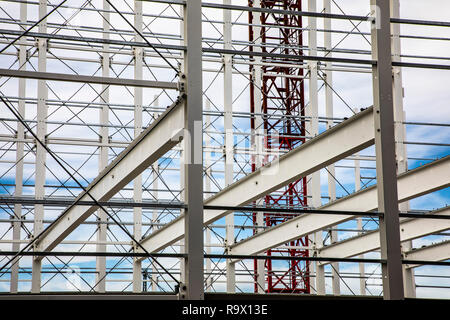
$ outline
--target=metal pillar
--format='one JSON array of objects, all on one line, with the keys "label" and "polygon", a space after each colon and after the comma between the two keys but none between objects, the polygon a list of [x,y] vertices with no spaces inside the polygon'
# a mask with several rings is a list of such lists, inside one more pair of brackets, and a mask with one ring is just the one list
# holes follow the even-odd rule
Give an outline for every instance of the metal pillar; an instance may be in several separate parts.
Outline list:
[{"label": "metal pillar", "polygon": [[[225,142],[225,186],[230,185],[233,181],[234,148],[233,133],[232,104],[233,99],[232,76],[232,55],[224,54],[223,56],[224,74],[224,120]],[[224,50],[229,50],[233,49],[231,44],[232,38],[231,11],[229,10],[223,10],[223,19],[224,23],[223,28]],[[235,293],[235,263],[228,259],[227,259],[226,263],[227,293]],[[226,244],[227,250],[234,242],[234,212],[225,217],[226,231]],[[223,0],[224,5],[231,5],[231,0]]]},{"label": "metal pillar", "polygon": [[[109,149],[107,146],[109,142],[109,129],[107,126],[109,123],[109,85],[102,85],[100,98],[100,102],[104,104],[100,110],[99,119],[102,126],[100,129],[100,136],[102,147],[100,147],[98,167],[98,171],[101,172],[108,164],[108,155]],[[106,252],[107,230],[107,214],[102,210],[98,210],[97,213],[98,218],[97,237],[98,244],[96,246],[96,250],[99,252]],[[96,257],[96,267],[97,271],[96,278],[96,291],[103,293],[106,288],[106,283],[105,279],[106,275],[106,257]],[[109,77],[110,61],[109,46],[106,42],[103,46],[103,52],[101,56],[102,77]],[[108,40],[109,38],[110,24],[110,5],[104,0],[103,1],[103,8],[105,11],[103,15],[103,39]]]},{"label": "metal pillar", "polygon": [[[211,164],[211,152],[208,150],[211,145],[211,137],[206,133],[204,138],[206,151],[205,154],[205,177],[206,175],[205,182],[204,190],[208,195],[211,190],[211,178],[212,171],[210,166]],[[207,279],[205,284],[207,293],[212,291],[213,279],[211,274],[212,270],[212,266],[211,259],[206,259],[205,266],[205,271],[207,275]],[[211,254],[211,249],[210,245],[211,243],[211,229],[207,227],[205,231],[205,250],[206,254]],[[211,122],[211,116],[207,113],[211,110],[210,101],[206,99],[205,110],[206,113],[205,118],[205,128],[209,129]]]},{"label": "metal pillar", "polygon": [[202,27],[201,0],[189,0],[184,5],[184,41],[186,47],[184,73],[186,77],[186,87],[187,95],[185,109],[185,127],[188,137],[184,138],[184,148],[185,200],[187,207],[185,214],[185,249],[188,256],[184,259],[186,294],[185,298],[196,300],[202,300],[204,296],[203,225],[203,178],[202,129],[203,125],[202,117]]},{"label": "metal pillar", "polygon": [[[259,120],[257,115],[252,116],[251,127],[258,134],[264,134],[264,138],[259,136],[255,137],[255,149],[257,154],[262,154],[264,148],[285,152],[293,149],[304,142],[305,131],[304,118],[293,120],[292,116],[304,116],[304,100],[303,68],[297,68],[286,65],[263,65],[260,69],[254,65],[250,68],[252,79],[250,86],[250,112],[256,112],[260,108],[264,117]],[[252,44],[249,50],[254,52],[292,54],[298,56],[302,55],[303,35],[302,30],[302,17],[294,15],[278,13],[274,14],[260,13],[256,16],[255,12],[249,15],[250,28],[249,39]],[[284,262],[287,268],[282,274],[276,274],[272,269],[272,260],[267,260],[265,264],[267,273],[259,272],[262,268],[262,260],[255,260],[255,272],[258,282],[254,291],[309,293],[309,265],[301,260],[291,260]],[[282,205],[290,207],[299,206],[306,206],[306,179],[302,178],[273,193],[265,196],[264,201],[267,206]],[[249,6],[294,11],[302,11],[302,5],[300,0],[256,1],[249,0]],[[269,250],[266,255],[308,256],[308,251],[303,249],[292,249],[292,247],[308,246],[308,238],[302,238],[289,242],[289,248],[281,248]],[[292,218],[291,215],[255,213],[254,218],[254,224],[260,226],[264,223],[268,228]],[[252,163],[252,171],[256,170],[257,166],[269,161],[269,156],[264,157]],[[259,59],[252,57],[256,63],[266,62],[266,58]],[[266,286],[263,285],[263,276],[266,276]],[[257,86],[255,81],[261,81],[261,86]],[[272,46],[275,42],[280,46]]]},{"label": "metal pillar", "polygon": [[[332,62],[326,62],[325,81],[326,79],[325,88],[326,117],[330,120],[327,121],[327,129],[330,129],[333,125],[332,119],[334,115],[333,108],[333,93],[332,86],[333,82],[332,75]],[[327,167],[328,177],[328,194],[330,198],[329,200],[332,201],[336,200],[336,196],[335,165],[333,164]],[[332,263],[332,289],[334,295],[340,295],[339,263]],[[324,46],[327,51],[326,52],[327,57],[332,57],[332,34],[329,32],[324,32]],[[331,14],[331,0],[324,0],[324,13]],[[324,30],[331,30],[332,26],[331,19],[324,18]],[[338,235],[337,231],[333,230],[331,232],[331,243],[338,242]]]},{"label": "metal pillar", "polygon": [[[264,136],[263,137],[264,129],[263,120],[261,116],[262,112],[262,106],[263,94],[262,90],[263,86],[262,77],[261,57],[255,55],[255,65],[251,67],[251,78],[252,82],[250,88],[250,92],[252,103],[250,112],[257,114],[250,119],[253,123],[251,126],[253,131],[252,134],[252,149],[255,153],[252,157],[252,169],[253,171],[262,166],[263,161],[262,156],[263,156]],[[261,23],[261,12],[255,12],[249,15],[249,22],[254,22],[256,26],[250,27],[250,40],[256,45],[250,47],[250,50],[257,52],[261,52],[261,27],[259,26]],[[261,293],[265,293],[265,264],[264,260],[254,260],[255,282],[255,292]],[[260,226],[264,225],[264,212],[254,213],[254,223],[256,226]],[[252,6],[256,8],[261,8],[261,0],[254,0]],[[256,228],[255,233],[261,232],[261,229]]]},{"label": "metal pillar", "polygon": [[[134,87],[134,137],[136,138],[142,131],[143,88]],[[142,284],[142,264],[141,260],[134,258],[133,261],[133,292],[141,292],[143,287]],[[133,47],[134,55],[134,78],[142,81],[143,65],[143,48],[137,47]],[[140,240],[142,236],[142,208],[136,207],[133,210],[133,235],[135,239]],[[143,19],[142,18],[142,1],[134,1],[134,9],[135,13],[134,18],[134,27],[140,32],[142,32]],[[142,175],[138,175],[133,182],[133,200],[136,202],[142,202]],[[139,42],[143,41],[136,31],[135,36],[135,41]],[[153,277],[154,272],[152,274]]]},{"label": "metal pillar", "polygon": [[[309,135],[314,136],[318,135],[319,131],[318,120],[318,86],[317,61],[308,61],[309,71],[309,106],[306,108],[310,117],[310,122],[308,126]],[[320,175],[320,170],[311,174],[311,186],[309,190],[312,198],[312,207],[317,208],[321,206]],[[313,56],[317,56],[317,19],[314,17],[308,17],[308,28],[309,26],[308,39],[309,55]],[[316,263],[315,267],[316,273],[316,288],[317,294],[322,295],[326,294],[325,287],[324,266]],[[322,231],[318,231],[314,236],[316,248],[321,248],[323,239]],[[317,12],[317,7],[316,0],[308,0],[308,12]]]},{"label": "metal pillar", "polygon": [[[358,154],[355,154],[356,159],[354,160],[355,168],[355,192],[359,191],[361,189],[360,170],[360,161],[358,158],[360,153],[356,153]],[[365,267],[364,263],[358,263],[360,278],[360,295],[366,295],[366,288],[365,271]],[[359,230],[363,230],[362,219],[361,217],[360,217],[356,219],[357,223],[357,229]],[[364,254],[361,255],[357,257],[362,259],[364,258]],[[362,232],[358,233],[362,235]]]},{"label": "metal pillar", "polygon": [[375,139],[378,205],[378,210],[384,214],[379,220],[381,253],[381,258],[385,261],[382,265],[383,294],[385,299],[392,300],[404,299],[399,225],[397,183],[394,132],[394,122],[392,80],[391,41],[390,14],[390,0],[371,0],[371,8],[376,17],[372,22],[372,55],[376,63],[373,67],[374,122],[375,126]]},{"label": "metal pillar", "polygon": [[[366,295],[366,286],[365,271],[365,267],[364,263],[359,263],[358,265],[359,269],[360,281],[360,295]],[[357,218],[357,228],[358,230],[362,230],[362,218]],[[360,255],[357,257],[364,260],[364,254]],[[358,233],[361,234],[362,234],[362,232]]]},{"label": "metal pillar", "polygon": [[[407,152],[406,145],[402,142],[406,141],[406,127],[403,122],[406,120],[403,105],[403,94],[402,71],[401,67],[393,67],[393,98],[394,110],[395,132],[396,149],[397,169],[397,173],[400,174],[406,172],[408,168],[407,157]],[[392,40],[392,61],[397,62],[401,62],[400,24],[391,24]],[[404,280],[405,296],[413,298],[416,296],[415,287],[414,268],[407,268],[404,264],[403,269],[403,276]],[[391,8],[391,18],[400,18],[400,4],[399,0],[390,0]],[[409,201],[399,203],[399,210],[406,213],[410,208]],[[407,241],[402,244],[402,253],[412,250],[412,241]]]},{"label": "metal pillar", "polygon": [[[23,159],[24,153],[24,146],[23,142],[16,142],[15,188],[14,196],[21,197],[23,190],[23,173],[24,163]],[[19,81],[18,94],[19,98],[18,105],[18,112],[24,119],[25,117],[26,79],[21,78]],[[18,290],[19,274],[19,267],[20,263],[19,260],[13,260],[11,269],[10,292],[15,294]],[[18,54],[19,58],[19,70],[26,70],[27,52],[25,44],[27,44],[25,40],[21,39],[19,45],[19,50]],[[13,240],[15,241],[19,241],[21,237],[21,223],[16,220],[13,224]],[[20,3],[20,22],[25,26],[27,19],[27,3]],[[17,123],[17,137],[18,141],[23,141],[25,137],[23,124]],[[14,219],[22,219],[22,206],[19,204],[14,204]],[[17,252],[20,248],[20,244],[17,242],[12,243],[12,250]]]},{"label": "metal pillar", "polygon": [[[180,195],[180,201],[185,203],[185,191],[186,183],[185,168],[184,164],[186,160],[186,147],[188,142],[185,141],[180,144],[180,155],[179,153],[180,161],[180,174],[179,172],[180,180],[180,186],[181,190]],[[186,21],[184,18],[180,23],[180,34],[182,39],[180,41],[180,45],[184,45],[186,37],[186,29],[185,25]],[[185,284],[185,274],[186,276],[184,259],[180,257],[180,282]],[[183,58],[179,63],[179,70],[185,70],[186,55],[185,52]],[[185,238],[181,238],[178,242],[179,250],[181,252],[185,252],[184,239]],[[185,16],[185,6],[179,6],[180,16]],[[186,210],[182,210],[181,213],[186,214]]]},{"label": "metal pillar", "polygon": [[[37,124],[37,137],[45,143],[47,128],[46,122],[47,114],[47,107],[46,102],[48,94],[45,80],[38,80]],[[43,199],[45,195],[45,187],[44,189],[46,169],[45,166],[46,156],[46,152],[43,146],[36,142],[35,186],[35,198],[39,200]],[[32,270],[32,286],[31,290],[34,294],[40,292],[41,280],[41,259],[33,259]],[[37,42],[38,48],[38,72],[46,72],[47,43],[47,39],[39,38]],[[33,233],[35,236],[43,230],[44,206],[41,204],[36,204],[34,212],[34,228]],[[47,0],[39,0],[39,18],[44,17],[47,13]],[[38,29],[40,33],[47,33],[47,19],[45,19],[39,24]]]},{"label": "metal pillar", "polygon": [[[159,179],[160,169],[158,161],[157,161],[152,165],[153,169],[152,176],[153,181],[152,183],[153,195],[156,201],[159,197],[158,189],[159,187]],[[158,287],[158,280],[159,282],[158,275],[157,264],[153,263],[152,266],[151,285],[152,291],[157,291]],[[159,216],[158,209],[155,208],[152,213],[152,222],[156,224],[159,222],[158,217]],[[155,95],[153,103],[155,107],[159,107],[159,96]],[[153,116],[156,120],[157,116],[157,112],[154,112]],[[154,224],[153,229],[153,233],[158,228]],[[180,263],[180,266],[183,266],[183,263]],[[181,177],[184,179],[184,176]],[[184,180],[183,181],[184,184]]]}]

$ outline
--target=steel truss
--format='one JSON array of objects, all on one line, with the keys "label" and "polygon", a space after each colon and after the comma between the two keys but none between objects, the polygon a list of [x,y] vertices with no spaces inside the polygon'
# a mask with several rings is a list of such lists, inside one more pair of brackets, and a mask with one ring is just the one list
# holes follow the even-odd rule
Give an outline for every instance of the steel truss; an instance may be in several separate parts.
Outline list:
[{"label": "steel truss", "polygon": [[[214,292],[326,293],[329,279],[334,296],[341,294],[341,287],[356,295],[350,279],[360,279],[360,295],[382,293],[369,282],[385,279],[380,285],[387,300],[415,296],[417,271],[422,266],[448,267],[448,207],[417,212],[407,200],[448,187],[446,164],[449,144],[445,141],[407,140],[405,131],[413,126],[449,130],[449,123],[407,121],[403,115],[402,72],[405,68],[448,71],[450,57],[427,56],[402,51],[399,40],[449,42],[448,36],[400,33],[400,26],[413,25],[448,29],[450,22],[407,19],[400,17],[397,0],[371,0],[388,15],[348,15],[336,1],[303,1],[291,0],[157,1],[84,1],[8,0],[0,5],[0,247],[0,291],[37,293],[63,289],[107,295],[111,292],[152,292],[147,298],[181,298],[202,299]],[[168,107],[182,101],[184,113],[172,127],[188,129],[189,133],[202,128],[203,142],[188,144],[183,132],[173,134],[183,140],[169,141],[169,132],[147,144],[148,160],[127,156],[141,138],[166,117]],[[355,105],[333,81],[333,74],[373,75],[374,110],[354,110]],[[361,117],[370,133],[343,142],[343,149],[313,148],[362,124]],[[284,164],[277,178],[265,178],[261,172],[274,166],[278,157]],[[308,149],[317,156],[297,165],[288,160]],[[416,241],[431,234],[440,241],[418,250]],[[403,180],[413,181],[417,171],[425,183],[405,191]],[[340,43],[352,37],[359,37],[366,45],[346,47]],[[415,153],[415,145],[437,149],[433,156]],[[343,176],[343,169],[353,172],[355,195]],[[328,192],[320,191],[319,171],[328,176]],[[183,160],[193,155],[202,160],[183,166]],[[419,163],[437,160],[437,155],[445,158],[408,172]],[[352,199],[364,197],[365,207],[354,206]],[[346,265],[359,265],[359,272],[347,272]],[[123,160],[124,164],[116,174],[109,170]],[[332,20],[348,24],[350,29],[334,26]],[[279,239],[269,239],[281,230],[288,230]],[[380,258],[368,259],[367,252],[380,254]],[[397,213],[397,199],[406,200]],[[371,23],[381,23],[378,29],[369,30]],[[356,238],[342,239],[345,233],[352,233]],[[306,221],[295,231],[296,221]],[[395,170],[398,174],[399,189],[397,194]],[[248,187],[255,180],[259,187]],[[366,148],[374,143],[376,151]],[[267,239],[248,248],[259,239]]]},{"label": "steel truss", "polygon": [[[264,139],[264,147],[270,149],[277,149],[284,153],[305,142],[306,133],[304,120],[297,121],[305,116],[304,70],[300,68],[278,67],[265,65],[262,69],[262,88],[256,88],[252,78],[250,85],[250,112],[255,114],[255,90],[260,90],[262,95],[263,128],[267,135]],[[255,43],[255,38],[261,38],[262,52],[301,56],[303,44],[302,18],[294,15],[262,13],[259,21],[255,21],[250,11],[249,16],[249,39],[251,43]],[[309,264],[291,260],[287,261],[288,267],[284,275],[280,277],[274,275],[272,271],[272,261],[268,259],[266,263],[267,275],[267,287],[266,292],[277,292],[310,293],[309,280]],[[291,183],[277,194],[265,196],[265,202],[268,207],[274,206],[291,207],[307,207],[307,198],[306,177]],[[261,1],[258,7],[264,8],[288,10],[292,12],[302,12],[301,1]],[[308,257],[308,250],[290,249],[280,249],[276,250],[269,250],[267,254]],[[269,227],[276,225],[292,217],[281,215],[267,215],[264,219],[265,225]],[[293,241],[288,245],[308,247],[308,237]],[[257,29],[261,32],[255,34],[252,25],[255,24],[263,24],[262,28]],[[251,128],[256,130],[255,120],[251,120]],[[254,262],[255,273],[258,273],[258,267],[257,260]],[[257,226],[257,214],[254,214],[253,221]],[[256,163],[252,163],[252,170],[256,170]],[[249,1],[249,6],[254,7],[254,1]],[[254,66],[250,66],[250,72],[254,71]],[[255,292],[258,292],[258,287],[255,283]],[[253,51],[253,46],[249,46],[250,51]],[[272,160],[265,158],[266,163]],[[275,44],[272,48],[267,46]],[[264,58],[261,62],[266,62]]]}]

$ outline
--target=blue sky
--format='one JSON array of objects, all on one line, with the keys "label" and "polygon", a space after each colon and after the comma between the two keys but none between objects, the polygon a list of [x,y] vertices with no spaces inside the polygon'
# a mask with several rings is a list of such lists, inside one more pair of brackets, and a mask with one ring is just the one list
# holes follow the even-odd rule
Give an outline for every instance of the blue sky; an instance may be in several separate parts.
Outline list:
[{"label": "blue sky", "polygon": [[[403,69],[404,105],[407,121],[434,122],[449,123],[450,117],[448,82],[450,78],[449,71],[413,69]],[[346,102],[335,96],[335,116],[347,117],[352,114],[345,104],[358,109],[372,105],[372,87],[370,74],[362,74],[335,72],[333,87]],[[448,20],[449,2],[444,0],[432,0],[426,5],[420,0],[402,0],[402,17],[415,19]],[[427,41],[403,39],[402,43],[403,53],[409,54],[450,57],[450,42]],[[407,126],[407,141],[443,143],[450,141],[450,127],[418,126]],[[450,187],[410,201],[411,208],[429,210],[442,207],[450,203]],[[233,80],[233,111],[249,111],[249,93],[247,89],[241,94],[248,81],[243,75],[234,75]],[[216,73],[204,73],[204,86],[209,88],[206,95],[220,111],[223,107],[223,80],[220,74],[211,85]],[[436,159],[450,154],[450,147],[407,145],[408,157]],[[96,148],[53,145],[52,150],[60,152],[70,152],[74,150],[85,155],[62,154],[63,158],[76,168],[82,164]],[[341,197],[354,190],[354,173],[352,169],[336,169],[336,176],[344,188],[337,187],[337,196]],[[84,127],[66,126],[58,130],[55,136],[60,138],[73,136],[93,139],[97,138],[95,132]],[[368,1],[339,0],[339,5],[348,14],[367,15]],[[440,36],[449,36],[446,29],[409,26],[404,26],[401,33]],[[69,99],[78,88],[78,84],[50,82],[52,88],[61,99]],[[82,166],[80,173],[89,180],[95,179],[98,169],[97,159],[95,156]],[[359,36],[349,36],[339,47],[369,50],[368,44]],[[111,90],[111,100],[120,104],[132,104],[132,96],[124,88]],[[165,171],[164,176],[165,186],[160,183],[158,187],[179,189],[179,176],[173,171]],[[132,120],[132,112],[122,110],[110,115],[112,124],[125,124]],[[72,240],[84,240],[96,230],[91,225],[81,227],[68,238]],[[72,62],[69,64],[83,74],[92,74],[99,64]],[[84,87],[71,100],[90,101],[97,95],[91,88]],[[418,288],[418,294],[425,296],[450,296],[449,290],[445,291],[429,288]],[[98,109],[90,108],[79,114],[89,123],[99,122]],[[63,290],[67,289],[63,276],[57,276],[45,289]],[[152,31],[177,33],[175,24],[155,23]],[[8,95],[14,95],[17,89],[17,80],[9,80],[0,90]],[[49,60],[48,69],[59,72],[71,72],[68,68],[56,60]],[[58,179],[67,179],[66,173],[48,158],[48,165]],[[51,120],[66,121],[73,116],[64,108],[53,114]],[[249,132],[249,119],[235,118],[233,124],[243,132]],[[449,268],[421,267],[417,272],[450,274]],[[91,267],[96,264],[92,258],[74,260],[72,267]],[[123,71],[122,77],[133,77],[133,67],[114,66],[116,73]],[[248,37],[246,28],[235,26],[232,34],[236,39]],[[174,74],[157,68],[155,74],[159,80],[171,80]],[[154,95],[159,93],[155,90],[144,90],[144,101],[153,106]],[[85,18],[73,22],[98,24],[94,13],[86,13]],[[33,165],[25,165],[25,176],[30,184],[34,184]],[[14,184],[14,170],[0,178],[2,184]],[[326,172],[321,172],[321,196],[327,196]],[[36,81],[27,81],[27,93],[34,96],[36,92]],[[319,94],[319,115],[325,115],[323,89]],[[205,36],[217,37],[218,33],[206,23],[204,29]],[[409,160],[408,165],[409,170],[424,165],[427,161]],[[0,62],[2,68],[8,67],[15,58],[2,56]],[[351,24],[339,21],[332,26],[351,31]],[[365,169],[360,172],[365,177],[375,177],[375,169]],[[98,59],[98,54],[81,52],[77,56],[92,59]],[[7,3],[5,9],[17,17],[17,6]],[[113,135],[114,139],[130,140],[130,136],[123,132]],[[163,94],[159,99],[160,107],[170,103],[170,98]],[[417,241],[417,245],[443,240],[439,237]],[[59,183],[56,178],[48,173],[46,182],[50,185]],[[207,12],[209,19],[221,18],[218,12],[211,10]],[[13,117],[2,105],[0,109],[0,117]],[[119,240],[127,240],[122,232],[112,227]],[[223,174],[217,173],[214,178],[223,187]],[[125,28],[124,22],[114,18],[114,26]],[[35,115],[33,108],[28,108],[27,119],[33,119]],[[48,211],[45,218],[56,217],[59,211]],[[361,166],[374,167],[374,161],[362,161]],[[114,60],[128,63],[127,57],[118,55]],[[209,68],[220,68],[219,63],[204,63]],[[343,228],[355,227],[352,221],[339,226]],[[438,63],[443,61],[422,59],[417,62]],[[223,130],[223,124],[219,119],[214,129]],[[176,159],[168,166],[175,169],[180,165]],[[348,279],[350,288],[358,287],[358,283]],[[110,284],[110,288],[121,288],[122,282]],[[24,194],[33,195],[33,188],[25,188]],[[240,237],[250,236],[251,231],[241,231]],[[170,199],[170,193],[160,193],[159,197]],[[343,270],[352,271],[356,266],[342,266]],[[373,155],[373,147],[360,153]],[[8,166],[2,163],[0,167],[1,176]],[[150,115],[144,114],[144,123],[150,122]],[[8,132],[4,126],[0,124],[0,133]],[[351,165],[351,161],[340,161],[340,165]],[[79,245],[66,245],[65,249],[71,248],[76,249]],[[30,10],[30,19],[35,18],[36,12]],[[131,219],[131,213],[123,213],[124,218]],[[84,276],[87,281],[93,282],[93,276]],[[55,124],[48,127],[50,131],[60,126]],[[50,92],[49,99],[56,99],[55,93]],[[159,164],[163,167],[169,163],[166,159]],[[340,35],[333,37],[335,43],[340,40]],[[29,259],[24,259],[23,265],[29,265]],[[217,164],[216,169],[223,169],[223,164]],[[223,236],[223,229],[217,229],[218,234]],[[169,221],[173,216],[167,215],[164,220]],[[65,186],[73,186],[74,182],[69,181]],[[65,54],[55,48],[55,54]],[[121,192],[125,196],[130,196],[131,192]],[[29,283],[23,283],[23,289],[28,288]],[[144,77],[152,78],[147,70]],[[418,283],[435,280],[421,279]],[[29,155],[26,159],[33,160],[35,156]],[[240,66],[239,70],[246,70],[247,66]],[[236,217],[236,224],[244,219]],[[213,135],[221,141],[222,135]],[[319,33],[319,46],[323,40]],[[153,63],[159,63],[159,59],[152,59]],[[375,228],[375,224],[369,224],[368,228]],[[0,231],[4,232],[7,226],[2,226]],[[109,264],[114,263],[114,259],[108,259]],[[0,194],[7,194],[2,187]],[[14,187],[6,187],[10,193]],[[224,225],[223,219],[216,224]],[[8,217],[2,212],[0,218]],[[8,286],[1,282],[0,288]],[[341,284],[343,292],[348,289]],[[70,15],[70,10],[66,10],[65,15]],[[98,92],[101,86],[94,86]],[[57,109],[50,106],[50,112]],[[68,192],[58,192],[62,196]],[[367,32],[367,27],[360,27]],[[55,264],[60,263],[53,258]],[[218,153],[211,156],[219,157]]]}]

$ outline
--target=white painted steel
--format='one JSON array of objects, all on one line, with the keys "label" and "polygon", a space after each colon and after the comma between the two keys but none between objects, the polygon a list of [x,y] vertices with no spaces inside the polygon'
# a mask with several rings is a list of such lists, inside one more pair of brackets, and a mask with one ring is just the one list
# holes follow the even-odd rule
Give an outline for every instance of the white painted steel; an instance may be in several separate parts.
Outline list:
[{"label": "white painted steel", "polygon": [[[301,146],[280,157],[276,165],[267,165],[227,187],[215,195],[205,200],[204,205],[217,205],[236,206],[245,205],[289,183],[314,172],[334,162],[369,146],[374,142],[372,109],[369,108],[307,142]],[[180,216],[142,241],[142,245],[150,252],[157,252],[172,244],[183,237],[184,216]],[[204,224],[208,225],[226,215],[230,211],[212,210],[204,210]]]},{"label": "white painted steel", "polygon": [[[323,229],[354,219],[354,216],[343,215],[306,214],[292,219],[238,243],[232,247],[231,253],[237,255],[249,255],[262,252],[279,245]],[[449,156],[398,176],[399,202],[406,201],[424,194],[444,188],[450,185],[450,156]],[[373,186],[321,207],[322,210],[370,211],[377,208],[376,186]]]},{"label": "white painted steel", "polygon": [[[132,143],[87,187],[87,191],[98,201],[105,201],[109,199],[144,170],[168,151],[179,142],[179,137],[181,137],[184,125],[184,103],[178,103],[164,116],[149,127]],[[38,250],[47,251],[51,250],[94,212],[98,208],[94,206],[82,206],[76,205],[68,208],[63,214],[62,218],[47,229],[38,242]],[[92,201],[92,199],[84,192],[76,198],[82,201]]]}]

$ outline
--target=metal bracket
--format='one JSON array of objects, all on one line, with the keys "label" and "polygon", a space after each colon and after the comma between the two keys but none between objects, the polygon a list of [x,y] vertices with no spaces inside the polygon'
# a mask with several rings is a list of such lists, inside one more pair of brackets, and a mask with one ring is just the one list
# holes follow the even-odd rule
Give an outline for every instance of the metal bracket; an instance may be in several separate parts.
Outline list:
[{"label": "metal bracket", "polygon": [[[44,41],[45,45],[45,48],[46,52],[49,52],[50,44],[50,39],[45,39],[39,38],[35,40],[35,45],[39,52],[40,46],[40,41]],[[27,54],[28,56],[28,51]]]},{"label": "metal bracket", "polygon": [[234,61],[233,56],[232,56],[228,54],[222,54],[221,59],[222,64],[225,65],[227,63],[233,65],[234,63]]},{"label": "metal bracket", "polygon": [[135,59],[135,61],[138,56],[141,56],[142,61],[144,61],[145,51],[142,47],[133,47],[132,49],[133,55]]},{"label": "metal bracket", "polygon": [[186,75],[182,73],[180,73],[179,76],[178,88],[179,92],[184,93],[186,92]]},{"label": "metal bracket", "polygon": [[175,288],[177,293],[178,293],[178,299],[181,300],[186,300],[187,298],[187,287],[184,283],[180,282]]},{"label": "metal bracket", "polygon": [[[111,55],[108,59],[109,66],[111,66],[113,62],[113,58]],[[99,61],[100,59],[100,64],[103,65],[104,57],[105,56],[100,56]]]}]

